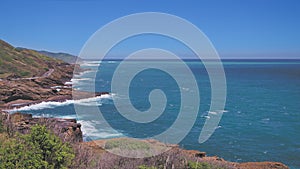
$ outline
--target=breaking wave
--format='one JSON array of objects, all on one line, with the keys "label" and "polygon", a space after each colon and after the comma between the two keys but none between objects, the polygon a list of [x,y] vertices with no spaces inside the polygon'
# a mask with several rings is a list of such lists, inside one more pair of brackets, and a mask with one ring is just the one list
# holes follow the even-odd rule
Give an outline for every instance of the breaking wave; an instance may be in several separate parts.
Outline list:
[{"label": "breaking wave", "polygon": [[79,120],[78,122],[82,124],[82,129],[81,127],[83,134],[84,140],[93,139],[103,139],[119,137],[124,136],[123,134],[111,129],[112,128],[108,129],[102,128],[101,125],[98,121],[93,121]]},{"label": "breaking wave", "polygon": [[107,94],[99,96],[96,97],[83,99],[77,100],[67,100],[63,102],[51,101],[47,102],[43,102],[19,108],[15,108],[11,110],[6,110],[11,113],[19,111],[29,111],[36,110],[49,109],[61,106],[65,106],[69,105],[74,104],[85,106],[101,106],[102,104],[103,99],[112,99],[112,96],[114,96],[110,94]]}]

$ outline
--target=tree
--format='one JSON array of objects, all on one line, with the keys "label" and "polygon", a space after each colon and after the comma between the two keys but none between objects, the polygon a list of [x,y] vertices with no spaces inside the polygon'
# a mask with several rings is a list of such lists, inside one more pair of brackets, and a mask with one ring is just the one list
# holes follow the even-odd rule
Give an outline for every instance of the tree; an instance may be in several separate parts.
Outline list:
[{"label": "tree", "polygon": [[0,168],[3,169],[16,169],[14,168],[25,169],[29,168],[33,169],[46,168],[46,162],[42,160],[42,157],[40,153],[36,153],[38,150],[32,148],[27,146],[23,141],[15,139],[16,138],[3,138],[3,136],[0,140]]},{"label": "tree", "polygon": [[67,168],[72,163],[72,159],[75,157],[74,153],[72,149],[68,144],[64,143],[56,136],[48,131],[45,126],[36,125],[31,128],[31,130],[30,134],[26,135],[25,136],[26,143],[32,144],[29,146],[32,147],[36,147],[40,152],[42,156],[42,160],[48,163],[48,168]]},{"label": "tree", "polygon": [[27,135],[23,135],[17,134],[14,138],[4,137],[3,134],[0,138],[0,169],[16,169],[14,168],[23,169],[38,169],[43,168],[60,169],[66,168],[71,165],[71,162],[75,155],[74,154],[71,147],[67,144],[62,142],[58,137],[48,131],[45,126],[36,125],[31,128],[31,132]]}]

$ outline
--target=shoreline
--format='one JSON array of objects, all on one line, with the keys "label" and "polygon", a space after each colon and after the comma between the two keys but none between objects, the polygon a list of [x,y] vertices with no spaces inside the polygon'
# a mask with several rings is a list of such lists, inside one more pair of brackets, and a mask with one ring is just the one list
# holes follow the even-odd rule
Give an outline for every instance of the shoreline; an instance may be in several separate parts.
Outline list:
[{"label": "shoreline", "polygon": [[[178,144],[173,144],[163,143],[157,140],[149,139],[138,139],[123,137],[103,139],[88,141],[84,141],[83,136],[84,135],[81,129],[82,126],[79,122],[78,124],[76,119],[69,118],[49,117],[34,117],[29,113],[24,113],[15,112],[11,114],[8,112],[0,109],[0,114],[3,113],[10,114],[10,116],[17,116],[17,118],[11,118],[19,120],[15,123],[20,126],[15,127],[22,133],[27,133],[31,125],[40,124],[48,124],[51,120],[51,126],[56,126],[56,129],[48,128],[51,130],[64,140],[71,143],[76,145],[86,147],[83,149],[88,149],[97,155],[104,155],[112,152],[104,147],[108,141],[109,142],[119,140],[133,140],[135,143],[138,142],[146,143],[150,145],[155,147],[160,146],[165,146],[169,148],[169,149],[161,154],[156,154],[158,155],[143,158],[143,159],[154,158],[161,155],[171,153],[171,155],[173,151],[180,152],[180,155],[193,159],[199,159],[196,161],[203,162],[213,164],[217,164],[221,166],[229,166],[235,169],[289,169],[289,167],[284,164],[280,162],[271,161],[249,162],[235,162],[224,160],[223,158],[216,156],[207,156],[206,152],[202,152],[198,150],[190,150],[181,148]],[[64,133],[60,133],[59,131],[65,131]],[[118,155],[113,153],[113,156],[118,156]],[[133,159],[139,160],[138,158],[134,158]],[[119,156],[121,158],[125,158],[125,157]],[[130,159],[133,158],[126,157]]]},{"label": "shoreline", "polygon": [[[30,127],[37,124],[44,125],[50,130],[64,141],[69,143],[73,146],[80,147],[79,151],[89,152],[93,157],[105,157],[104,160],[108,160],[112,160],[112,164],[125,160],[127,164],[134,164],[138,163],[145,164],[152,160],[167,160],[170,156],[170,163],[177,163],[178,158],[182,159],[183,157],[186,161],[196,161],[196,162],[212,164],[217,166],[221,166],[232,169],[289,169],[289,167],[280,162],[265,161],[259,162],[233,162],[225,160],[223,158],[216,156],[207,156],[206,152],[202,152],[198,150],[189,150],[181,148],[176,144],[166,144],[156,140],[150,139],[145,139],[123,138],[125,137],[96,140],[85,142],[83,140],[83,134],[81,129],[81,125],[76,119],[72,119],[39,117],[33,117],[32,114],[26,114],[18,113],[10,114],[6,112],[0,111],[0,118],[2,121],[11,120],[14,129],[21,134],[26,134],[30,131]],[[135,158],[130,156],[126,156],[130,151],[134,153],[138,152],[147,153],[150,151],[155,150],[162,147],[168,148],[167,150],[152,156],[141,158]],[[119,150],[127,154],[121,156],[114,153],[114,149]],[[113,147],[111,148],[107,147],[107,143],[112,143]],[[149,151],[144,145],[151,146]],[[97,160],[103,160],[102,158]],[[124,168],[121,165],[120,168]],[[114,147],[117,144],[117,147]]]},{"label": "shoreline", "polygon": [[[11,83],[15,83],[17,84],[12,86],[19,90],[19,84],[24,82],[22,91],[18,99],[13,100],[1,105],[0,106],[0,111],[7,112],[7,110],[11,110],[33,105],[38,104],[44,102],[59,102],[63,103],[69,100],[77,100],[89,98],[92,98],[103,95],[110,94],[109,92],[102,92],[94,93],[77,91],[70,88],[71,84],[67,84],[72,78],[74,72],[64,75],[65,71],[64,72],[60,72],[61,76],[67,76],[64,80],[59,79],[56,74],[57,72],[55,69],[49,77],[44,77],[37,79],[23,79],[19,81],[12,81]],[[40,117],[34,118],[30,114],[12,113],[18,116],[25,117],[23,122],[22,120],[17,122],[18,127],[17,129],[25,130],[23,129],[29,130],[30,126],[27,124],[36,124],[42,121],[49,119],[62,128],[57,131],[64,130],[69,132],[64,135],[68,138],[69,134],[73,135],[75,139],[80,141],[73,143],[76,144],[84,144],[90,147],[91,145],[94,149],[98,149],[104,150],[99,146],[92,146],[98,141],[93,141],[83,142],[83,134],[81,128],[81,124],[77,123],[76,119],[64,119],[55,117],[51,118]],[[243,169],[258,168],[271,168],[276,167],[284,169],[289,168],[283,164],[279,162],[247,162],[239,163],[227,161],[219,157],[215,156],[211,157],[207,157],[206,153],[195,150],[188,150],[182,149],[177,145],[173,148],[184,152],[191,156],[199,158],[203,160],[214,161],[228,164],[236,166]],[[29,96],[36,96],[36,100],[21,99],[28,95]],[[61,91],[57,91],[57,88],[54,86],[68,86],[67,88],[61,88]],[[121,139],[119,138],[115,138],[111,139],[103,139],[98,142],[102,142],[105,140],[110,140]],[[9,84],[11,81],[0,81],[1,83],[5,84],[5,83]],[[80,97],[72,98],[75,91],[75,95]],[[31,88],[31,84],[35,84],[35,86]],[[44,93],[38,93],[35,91],[41,91]]]},{"label": "shoreline", "polygon": [[5,111],[7,112],[16,109],[18,109],[34,105],[42,103],[53,102],[58,102],[62,103],[73,100],[73,101],[77,101],[77,100],[93,98],[100,97],[104,95],[108,95],[111,93],[107,92],[98,92],[94,93],[84,92],[80,92],[75,95],[79,95],[79,93],[81,93],[83,97],[77,98],[75,99],[71,96],[73,95],[54,96],[47,99],[37,100],[34,101],[30,100],[17,100],[10,102],[5,105],[0,106],[0,111]]}]

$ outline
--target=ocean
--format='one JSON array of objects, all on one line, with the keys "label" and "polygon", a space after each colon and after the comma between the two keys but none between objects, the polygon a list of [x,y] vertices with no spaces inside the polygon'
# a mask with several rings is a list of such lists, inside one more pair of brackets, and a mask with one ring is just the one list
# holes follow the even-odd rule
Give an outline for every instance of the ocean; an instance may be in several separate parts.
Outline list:
[{"label": "ocean", "polygon": [[[226,77],[227,89],[226,103],[222,118],[214,133],[206,142],[199,144],[198,139],[204,123],[210,114],[209,109],[211,102],[211,90],[210,79],[203,64],[198,61],[185,61],[195,77],[200,91],[200,102],[198,114],[194,125],[184,139],[180,142],[180,146],[186,149],[191,149],[203,151],[212,156],[216,155],[227,160],[235,162],[258,161],[276,161],[284,163],[293,169],[300,168],[300,67],[300,60],[224,60],[223,64]],[[31,113],[35,116],[73,118],[77,118],[82,125],[85,140],[124,137],[146,138],[154,136],[170,128],[180,112],[181,92],[194,92],[189,88],[180,88],[173,77],[165,72],[155,69],[150,69],[138,73],[131,81],[128,94],[133,107],[141,111],[145,111],[152,107],[148,99],[150,92],[155,89],[161,89],[165,94],[167,100],[165,109],[159,117],[150,123],[137,123],[123,117],[114,106],[114,99],[123,99],[124,95],[113,93],[94,98],[77,101],[70,100],[63,103],[56,102],[42,103],[14,110],[26,113]],[[111,92],[112,75],[121,61],[85,61],[82,67],[89,70],[75,77],[72,82],[76,90],[91,91],[90,83],[95,83],[95,90],[99,92]],[[103,122],[92,118],[95,114],[89,107],[96,105],[110,126],[102,126]],[[78,104],[85,109],[84,115],[91,118],[78,117],[75,112],[74,104]],[[177,70],[175,65],[174,70],[180,76],[184,77],[180,69]],[[123,110],[130,110],[128,105],[122,104]],[[140,61],[131,61],[138,65]],[[120,81],[119,85],[126,85]],[[181,132],[180,127],[175,130]],[[163,61],[167,63],[173,61]],[[191,79],[186,79],[187,83]],[[124,78],[126,74],[125,69]]]}]

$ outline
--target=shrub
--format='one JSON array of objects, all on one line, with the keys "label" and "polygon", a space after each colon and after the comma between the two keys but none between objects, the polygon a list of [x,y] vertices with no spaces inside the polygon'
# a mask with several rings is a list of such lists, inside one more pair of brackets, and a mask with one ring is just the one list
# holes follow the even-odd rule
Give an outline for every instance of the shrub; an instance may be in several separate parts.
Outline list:
[{"label": "shrub", "polygon": [[40,152],[43,157],[43,161],[47,162],[49,166],[47,167],[52,168],[67,168],[67,166],[71,165],[72,160],[75,156],[73,151],[71,147],[64,143],[56,136],[48,131],[45,126],[36,125],[31,128],[31,130],[30,134],[26,135],[24,137],[27,143],[32,144],[29,146],[34,147],[41,151]]},{"label": "shrub", "polygon": [[42,156],[40,153],[36,153],[38,150],[33,147],[28,147],[23,141],[15,139],[16,138],[4,138],[2,137],[0,141],[0,168],[3,169],[8,169],[23,168],[21,169],[30,168],[37,169],[42,168],[46,168],[47,164],[46,162],[42,160]]},{"label": "shrub", "polygon": [[17,134],[15,138],[5,138],[1,137],[0,144],[0,169],[4,168],[11,169],[18,168],[22,169],[29,168],[35,169],[44,168],[58,168],[63,169],[69,167],[74,156],[72,149],[67,144],[62,142],[58,137],[48,131],[45,126],[36,125],[31,128],[31,132],[29,134],[21,136]]},{"label": "shrub", "polygon": [[188,165],[188,167],[186,168],[191,169],[226,169],[221,167],[220,167],[212,165],[213,164],[209,164],[205,162],[189,162]]}]

